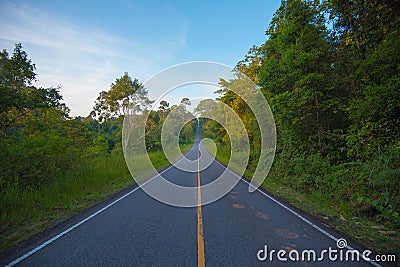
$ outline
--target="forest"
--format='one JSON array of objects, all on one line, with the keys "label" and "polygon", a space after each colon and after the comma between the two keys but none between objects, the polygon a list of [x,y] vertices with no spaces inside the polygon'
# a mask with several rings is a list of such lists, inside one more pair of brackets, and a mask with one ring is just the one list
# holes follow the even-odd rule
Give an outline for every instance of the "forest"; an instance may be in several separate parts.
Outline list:
[{"label": "forest", "polygon": [[[235,68],[236,73],[243,73],[255,83],[268,101],[274,115],[277,132],[277,143],[275,161],[262,186],[269,192],[318,217],[325,223],[336,228],[365,245],[386,253],[391,252],[400,255],[399,229],[400,225],[400,18],[400,3],[394,0],[351,1],[347,0],[311,1],[288,0],[282,2],[266,30],[266,42],[252,47]],[[7,248],[94,204],[134,183],[123,157],[121,141],[121,131],[124,112],[133,105],[140,111],[148,110],[153,102],[139,80],[126,73],[111,83],[108,90],[100,92],[88,117],[71,117],[60,93],[61,87],[39,88],[33,86],[36,76],[36,66],[28,57],[21,44],[17,43],[11,55],[4,48],[0,55],[0,250]],[[257,165],[261,147],[258,127],[252,112],[239,96],[227,89],[239,80],[221,81],[221,89],[217,92],[218,100],[230,106],[244,122],[251,146],[249,163],[245,175],[249,179]],[[169,164],[161,150],[160,135],[162,124],[169,112],[176,107],[162,100],[157,110],[151,110],[146,127],[146,147],[154,165],[161,169]],[[230,159],[229,139],[221,125],[212,120],[201,120],[203,136],[212,138],[218,146],[217,158],[225,164]],[[189,149],[193,141],[194,123],[186,125],[180,136],[181,150]],[[187,99],[182,99],[181,105],[187,103]]]},{"label": "forest", "polygon": [[[148,97],[148,93],[137,79],[132,79],[127,72],[110,84],[109,90],[100,92],[98,97],[94,102],[93,111],[86,117],[69,117],[70,109],[66,106],[60,93],[61,87],[37,88],[32,85],[36,78],[36,66],[30,59],[20,43],[17,43],[11,56],[3,49],[0,55],[0,155],[0,229],[1,235],[0,246],[1,250],[51,226],[58,221],[93,205],[99,201],[131,185],[134,181],[127,168],[123,154],[121,141],[123,114],[130,106],[135,106],[136,112],[148,110],[153,102]],[[146,148],[156,169],[166,167],[169,163],[161,150],[160,136],[162,124],[169,112],[178,106],[171,106],[167,101],[161,101],[158,109],[150,111],[146,127]],[[180,143],[182,151],[187,150],[193,142],[194,121],[185,125],[180,134]],[[184,110],[188,101],[184,98],[180,107]]]},{"label": "forest", "polygon": [[[277,132],[277,143],[275,159],[270,172],[263,185],[266,190],[317,216],[329,225],[334,226],[360,242],[382,251],[400,252],[399,236],[400,218],[400,29],[399,1],[287,1],[281,3],[267,29],[265,43],[252,47],[244,58],[235,67],[236,72],[245,74],[254,81],[268,101],[274,116]],[[228,105],[240,116],[246,127],[251,145],[250,160],[246,175],[250,179],[257,165],[261,146],[257,122],[252,112],[243,99],[228,89],[240,83],[240,78],[227,81],[222,80],[219,100]],[[226,164],[229,160],[230,154],[228,133],[215,121],[209,120],[203,124],[203,135],[217,141],[218,149],[217,158]]]}]

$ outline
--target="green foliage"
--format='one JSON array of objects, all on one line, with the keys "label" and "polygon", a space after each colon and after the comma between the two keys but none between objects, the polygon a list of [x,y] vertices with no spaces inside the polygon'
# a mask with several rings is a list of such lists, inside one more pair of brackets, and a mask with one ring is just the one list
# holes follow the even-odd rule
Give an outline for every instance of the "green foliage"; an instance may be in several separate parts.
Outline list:
[{"label": "green foliage", "polygon": [[1,144],[3,148],[0,161],[2,166],[1,176],[1,180],[9,184],[18,182],[18,186],[25,187],[35,187],[50,183],[56,179],[63,170],[67,170],[71,168],[75,162],[74,156],[78,153],[71,145],[71,140],[66,139],[53,132],[46,131],[32,137],[22,139],[16,144],[11,143],[10,140],[2,140]]},{"label": "green foliage", "polygon": [[360,93],[360,96],[351,100],[349,117],[352,122],[348,138],[349,146],[353,149],[349,150],[350,155],[357,157],[368,157],[377,152],[384,147],[391,146],[395,140],[399,140],[400,136],[400,89],[400,53],[398,49],[400,45],[400,32],[396,30],[387,35],[389,36],[379,44],[374,52],[366,59],[362,63],[356,73],[363,84],[363,89]]},{"label": "green foliage", "polygon": [[[65,218],[94,204],[98,201],[123,188],[132,184],[132,179],[127,168],[122,153],[111,157],[102,157],[81,159],[68,169],[62,169],[58,175],[52,178],[52,181],[35,188],[24,188],[16,183],[7,185],[0,196],[0,230],[2,233],[0,240],[0,249],[3,249],[36,233],[45,229],[53,224],[61,218]],[[28,173],[33,170],[24,170]],[[67,156],[69,151],[65,151]]]},{"label": "green foliage", "polygon": [[121,78],[117,78],[115,82],[110,84],[110,90],[100,92],[91,113],[92,117],[97,118],[100,122],[107,121],[111,118],[118,118],[121,116],[129,114],[135,114],[147,110],[152,102],[147,95],[147,91],[137,79],[132,80],[127,71]]},{"label": "green foliage", "polygon": [[[74,165],[79,154],[79,150],[84,146],[87,136],[82,126],[72,121],[67,121],[69,109],[61,102],[62,98],[59,92],[59,88],[36,88],[28,85],[35,77],[34,66],[28,58],[26,52],[22,50],[22,46],[17,43],[13,56],[9,59],[4,55],[1,71],[0,92],[0,128],[1,132],[0,141],[1,146],[0,155],[1,169],[0,173],[1,187],[2,192],[12,184],[15,188],[36,188],[54,181],[65,170],[69,170]],[[6,51],[2,53],[7,56]]]},{"label": "green foliage", "polygon": [[[12,58],[4,49],[0,54],[0,230],[2,234],[0,240],[0,249],[3,249],[46,228],[61,218],[65,218],[132,184],[133,180],[126,166],[121,145],[123,113],[139,113],[145,111],[153,101],[148,99],[147,92],[137,79],[133,79],[126,73],[112,84],[109,90],[101,92],[91,116],[70,118],[68,107],[63,103],[59,88],[38,88],[30,86],[35,77],[35,66],[27,56],[21,45],[17,43]],[[146,128],[146,143],[150,158],[156,169],[165,168],[169,163],[161,149],[160,135],[163,122],[170,111],[169,104],[163,100],[159,111],[151,111]],[[194,134],[194,122],[188,122],[181,131],[182,151],[188,150],[192,145]],[[190,104],[187,100],[183,104]]]},{"label": "green foliage", "polygon": [[197,126],[197,121],[193,119],[184,125],[184,126],[181,130],[179,136],[179,143],[182,144],[189,144],[194,142],[195,132],[195,130]]},{"label": "green foliage", "polygon": [[97,137],[93,139],[93,144],[90,148],[89,146],[88,152],[90,155],[94,155],[100,157],[98,156],[103,156],[107,155],[107,154],[109,147],[107,139],[102,136],[97,136]]},{"label": "green foliage", "polygon": [[285,1],[275,14],[267,33],[270,37],[262,47],[264,56],[259,66],[259,82],[265,94],[273,107],[276,122],[279,126],[279,131],[286,134],[285,138],[292,142],[291,146],[307,148],[309,152],[323,150],[325,134],[336,129],[335,121],[339,119],[335,112],[336,105],[341,99],[336,99],[332,89],[333,84],[332,75],[333,52],[331,41],[328,34],[323,17],[319,12],[319,8],[310,2],[296,1]]},{"label": "green foliage", "polygon": [[3,50],[0,54],[0,84],[3,86],[10,86],[14,89],[19,89],[26,86],[31,84],[35,80],[36,74],[35,72],[36,68],[35,66],[28,57],[27,53],[22,50],[22,46],[19,42],[15,46],[13,54],[11,58],[8,58],[8,54],[6,50]]},{"label": "green foliage", "polygon": [[[313,1],[288,0],[283,2],[275,14],[266,33],[268,37],[265,43],[251,48],[245,58],[237,64],[236,70],[248,75],[253,81],[257,82],[268,101],[274,114],[278,137],[275,161],[265,184],[276,186],[278,193],[281,189],[293,193],[296,201],[302,196],[313,201],[313,209],[323,203],[325,213],[365,220],[372,224],[380,223],[386,229],[399,230],[400,194],[400,52],[400,21],[398,1],[353,1],[347,0]],[[248,108],[238,96],[226,90],[221,90],[220,100],[234,109],[243,121],[247,129],[252,145],[251,153],[254,158],[249,163],[246,174],[251,174],[257,163],[258,129]],[[210,120],[204,120],[202,124],[203,132],[217,143],[218,151],[226,146],[226,134],[220,125]],[[391,238],[385,237],[385,248],[392,251],[399,248],[398,235]],[[217,157],[226,163],[230,157],[221,152]],[[381,233],[375,233],[379,241],[383,240]],[[355,226],[360,235],[360,226]],[[231,81],[231,85],[240,81]]]}]

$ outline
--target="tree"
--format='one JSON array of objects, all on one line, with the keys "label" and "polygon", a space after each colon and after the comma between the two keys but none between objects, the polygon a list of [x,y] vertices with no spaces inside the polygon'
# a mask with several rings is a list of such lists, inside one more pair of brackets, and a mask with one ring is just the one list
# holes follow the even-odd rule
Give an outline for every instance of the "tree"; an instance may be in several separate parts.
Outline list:
[{"label": "tree", "polygon": [[195,108],[194,110],[195,114],[204,117],[211,117],[217,110],[218,105],[214,99],[204,99],[199,102],[199,103]]},{"label": "tree", "polygon": [[16,90],[31,84],[35,80],[36,74],[35,72],[36,68],[35,64],[32,63],[27,54],[22,48],[21,43],[16,43],[13,54],[11,58],[8,58],[8,54],[4,49],[0,55],[0,77],[1,79],[0,84],[11,87]]},{"label": "tree", "polygon": [[180,103],[187,106],[187,105],[191,105],[190,99],[186,97],[182,98]]},{"label": "tree", "polygon": [[320,13],[320,6],[313,1],[290,0],[292,1],[283,1],[281,6],[275,14],[267,31],[269,38],[263,46],[264,52],[264,57],[261,61],[259,76],[259,82],[264,93],[272,105],[278,129],[283,137],[283,142],[292,142],[291,147],[307,147],[309,152],[313,149],[319,150],[324,149],[329,141],[329,133],[338,129],[337,121],[341,121],[336,115],[338,106],[336,102],[338,99],[334,97],[336,93],[333,89],[332,69],[333,59],[333,48],[325,22],[324,16]]},{"label": "tree", "polygon": [[0,79],[1,83],[0,84],[5,85],[6,81],[6,75],[5,70],[4,68],[6,64],[9,59],[9,56],[7,51],[5,50],[7,49],[3,49],[0,53]]},{"label": "tree", "polygon": [[52,183],[64,171],[70,169],[82,156],[83,148],[88,145],[88,133],[86,127],[79,121],[70,119],[68,115],[69,109],[62,101],[62,97],[60,93],[60,87],[52,88],[37,88],[30,85],[35,78],[35,66],[28,57],[21,44],[17,44],[12,57],[8,59],[8,53],[4,49],[0,54],[0,145],[1,149],[0,158],[0,177],[2,190],[12,185],[22,191],[28,187],[39,187],[46,183]]},{"label": "tree", "polygon": [[100,123],[105,122],[107,122],[111,116],[110,108],[109,107],[107,101],[108,96],[108,92],[104,91],[101,91],[95,102],[95,104],[91,113],[91,116],[94,118],[98,117],[97,118]]},{"label": "tree", "polygon": [[262,45],[258,47],[254,45],[252,48],[250,48],[247,54],[244,59],[238,62],[235,68],[236,71],[244,74],[248,77],[254,82],[258,84],[259,82],[259,74],[260,68],[262,61],[265,56],[264,54],[265,50],[264,44],[262,44]]},{"label": "tree", "polygon": [[115,82],[110,85],[110,89],[108,92],[107,102],[110,107],[111,112],[113,112],[118,116],[122,115],[126,113],[130,107],[134,99],[135,94],[141,93],[139,91],[141,85],[136,78],[133,81],[126,71],[121,78],[117,78]]},{"label": "tree", "polygon": [[[46,116],[46,113],[50,114],[51,112],[57,113],[60,119],[64,119],[68,117],[69,109],[62,101],[62,97],[59,92],[61,87],[53,88],[38,88],[30,86],[36,77],[35,66],[28,57],[27,53],[22,50],[22,46],[19,42],[15,47],[12,57],[8,59],[8,53],[4,48],[0,54],[0,129],[3,135],[7,135],[7,133],[11,128],[24,125],[29,118]],[[50,113],[48,109],[53,109]]]},{"label": "tree", "polygon": [[160,105],[158,109],[162,116],[162,119],[164,122],[165,118],[165,117],[168,113],[170,109],[169,110],[169,105],[170,105],[167,101],[163,100],[161,102],[160,100]]},{"label": "tree", "polygon": [[115,82],[111,83],[109,91],[101,91],[96,101],[93,110],[91,114],[98,117],[99,121],[106,121],[110,118],[118,118],[123,115],[130,115],[142,112],[148,109],[153,101],[148,98],[148,92],[137,79],[132,80],[132,79],[126,71],[121,78],[117,78]]}]

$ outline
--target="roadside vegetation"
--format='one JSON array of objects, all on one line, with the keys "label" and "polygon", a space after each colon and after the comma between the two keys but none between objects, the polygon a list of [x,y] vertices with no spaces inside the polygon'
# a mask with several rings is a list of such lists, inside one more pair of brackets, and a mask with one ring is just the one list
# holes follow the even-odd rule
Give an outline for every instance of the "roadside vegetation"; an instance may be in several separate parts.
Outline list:
[{"label": "roadside vegetation", "polygon": [[[255,82],[270,104],[277,127],[277,144],[275,161],[263,187],[270,192],[315,215],[358,241],[383,253],[395,253],[400,259],[400,49],[400,9],[397,1],[356,1],[344,0],[312,1],[289,0],[282,2],[266,31],[266,42],[252,48],[236,66],[236,70],[245,74]],[[109,89],[100,93],[89,116],[71,118],[69,108],[62,102],[61,87],[37,88],[32,85],[36,78],[36,69],[21,44],[16,44],[11,56],[5,49],[0,54],[0,251],[92,205],[134,183],[126,165],[122,151],[121,138],[123,114],[134,106],[137,113],[148,110],[153,102],[140,82],[126,73],[112,83]],[[250,143],[250,161],[244,176],[250,178],[257,165],[261,146],[257,123],[249,107],[235,94],[228,90],[238,80],[222,81],[219,100],[228,105],[240,116],[246,127]],[[168,164],[161,149],[160,136],[162,124],[169,112],[177,107],[162,100],[158,109],[151,111],[146,128],[146,148],[156,168],[165,168]],[[204,119],[201,123],[204,137],[212,138],[218,147],[217,158],[226,165],[230,156],[229,138],[219,123]],[[181,130],[180,142],[182,151],[189,149],[193,141],[194,121]]]},{"label": "roadside vegetation", "polygon": [[[385,253],[395,253],[400,257],[400,83],[400,10],[397,1],[293,1],[284,1],[276,12],[266,32],[267,38],[265,43],[252,47],[242,61],[237,64],[236,70],[245,74],[257,84],[269,103],[275,118],[277,130],[277,144],[275,161],[270,172],[263,185],[266,190],[319,217],[324,221],[364,244]],[[260,148],[259,130],[254,116],[248,106],[228,88],[235,85],[237,80],[222,81],[219,100],[228,105],[237,112],[246,126],[251,146],[250,161],[245,176],[250,179],[257,165]],[[229,159],[229,138],[219,124],[211,120],[203,120],[203,137],[212,138],[218,145],[217,158],[226,164]]]},{"label": "roadside vegetation", "polygon": [[[129,172],[123,155],[121,141],[123,114],[131,106],[135,106],[138,113],[149,108],[152,101],[147,96],[147,92],[137,79],[133,79],[126,73],[112,83],[109,90],[100,92],[90,116],[70,118],[69,114],[70,110],[62,101],[59,88],[37,88],[32,85],[36,78],[36,67],[28,57],[21,44],[16,44],[12,56],[4,49],[0,55],[0,231],[0,250],[5,249],[43,230],[68,217],[93,205],[117,192],[134,184],[134,180]],[[169,163],[161,149],[159,138],[163,121],[172,109],[166,101],[161,101],[159,109],[150,112],[146,128],[146,142],[150,158],[155,168],[160,169],[167,167]],[[181,151],[186,151],[192,146],[194,138],[194,122],[187,124],[180,134]]]}]

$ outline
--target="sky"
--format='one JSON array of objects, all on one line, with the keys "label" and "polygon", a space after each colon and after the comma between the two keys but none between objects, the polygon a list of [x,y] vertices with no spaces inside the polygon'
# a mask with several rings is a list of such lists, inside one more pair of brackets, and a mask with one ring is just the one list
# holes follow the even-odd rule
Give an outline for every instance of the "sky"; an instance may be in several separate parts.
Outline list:
[{"label": "sky", "polygon": [[52,87],[61,86],[60,92],[71,111],[71,116],[88,116],[100,91],[105,91],[110,88],[110,84],[127,72],[132,78],[136,78],[143,83],[155,74],[170,66],[193,61],[211,61],[234,67],[238,61],[242,60],[252,46],[264,43],[266,39],[265,32],[274,13],[280,5],[280,0],[226,1],[184,1],[177,0],[165,1],[149,0],[133,1],[127,0],[105,1],[90,1],[18,0],[12,1],[0,0],[0,49],[6,49],[11,55],[16,42],[20,42],[30,58],[36,65],[37,80],[34,85],[38,87]]}]

